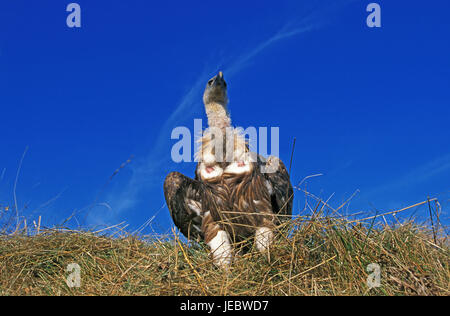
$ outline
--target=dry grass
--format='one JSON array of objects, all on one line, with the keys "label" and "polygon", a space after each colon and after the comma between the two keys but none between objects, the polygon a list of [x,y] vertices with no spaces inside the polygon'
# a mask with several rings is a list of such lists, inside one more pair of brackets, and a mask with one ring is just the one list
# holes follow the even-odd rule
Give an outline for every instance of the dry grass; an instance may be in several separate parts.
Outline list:
[{"label": "dry grass", "polygon": [[[114,237],[85,232],[57,230],[45,230],[30,237],[24,234],[6,235],[0,238],[0,295],[249,295],[253,296],[266,295],[450,295],[449,247],[445,236],[434,236],[430,229],[407,223],[388,226],[370,222],[353,222],[322,215],[315,215],[308,218],[297,218],[280,229],[279,237],[267,255],[252,251],[236,257],[229,273],[214,268],[205,245],[183,243],[176,235],[166,239],[145,239],[134,236]],[[66,283],[67,273],[66,268],[69,263],[77,263],[81,269],[81,287],[71,289]],[[371,263],[377,263],[381,268],[381,286],[369,289],[367,285],[367,266]]]}]

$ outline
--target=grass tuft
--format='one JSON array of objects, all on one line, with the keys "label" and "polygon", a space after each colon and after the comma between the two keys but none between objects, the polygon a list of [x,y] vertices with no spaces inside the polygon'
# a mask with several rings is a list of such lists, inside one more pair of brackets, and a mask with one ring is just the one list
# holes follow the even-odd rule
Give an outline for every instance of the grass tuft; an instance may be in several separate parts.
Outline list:
[{"label": "grass tuft", "polygon": [[[175,234],[168,238],[130,236],[116,237],[112,234],[102,235],[89,232],[47,229],[28,237],[25,233],[0,236],[0,295],[248,295],[252,296],[269,295],[450,295],[449,247],[445,236],[436,236],[436,230],[410,222],[393,225],[348,220],[315,214],[309,218],[298,217],[280,227],[278,237],[268,253],[262,254],[254,250],[236,256],[229,273],[214,267],[205,244],[186,244]],[[66,270],[70,262],[80,265],[81,287],[68,287],[66,280],[71,272]],[[367,270],[371,263],[378,264],[381,270],[379,287],[369,288],[367,280],[372,272]]]}]

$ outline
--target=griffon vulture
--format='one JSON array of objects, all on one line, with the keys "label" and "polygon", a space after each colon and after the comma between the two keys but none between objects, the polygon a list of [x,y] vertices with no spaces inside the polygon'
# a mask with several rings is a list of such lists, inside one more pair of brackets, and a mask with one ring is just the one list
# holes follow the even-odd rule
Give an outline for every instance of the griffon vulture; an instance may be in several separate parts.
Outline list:
[{"label": "griffon vulture", "polygon": [[233,254],[233,244],[253,236],[256,248],[262,252],[268,249],[274,237],[274,229],[282,220],[290,217],[292,213],[293,190],[287,170],[279,158],[272,156],[265,158],[249,151],[245,138],[232,126],[228,108],[227,85],[221,72],[209,80],[206,86],[203,97],[209,127],[205,130],[201,139],[200,151],[196,154],[198,161],[194,180],[178,172],[168,174],[164,183],[164,194],[172,218],[175,224],[188,239],[199,241],[203,240],[210,248],[214,262],[217,266],[226,267],[230,265]]}]

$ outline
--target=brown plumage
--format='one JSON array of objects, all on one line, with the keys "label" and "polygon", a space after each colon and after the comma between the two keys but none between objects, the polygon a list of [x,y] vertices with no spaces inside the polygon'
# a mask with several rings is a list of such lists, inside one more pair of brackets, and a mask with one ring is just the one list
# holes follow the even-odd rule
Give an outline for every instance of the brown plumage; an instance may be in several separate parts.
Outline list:
[{"label": "brown plumage", "polygon": [[[174,223],[187,238],[198,241],[203,240],[209,245],[216,264],[225,267],[230,264],[232,255],[232,244],[254,235],[257,248],[262,251],[266,250],[272,241],[275,228],[282,220],[290,217],[292,211],[293,189],[285,166],[278,158],[272,156],[267,159],[250,152],[244,138],[236,130],[232,128],[227,106],[226,84],[221,72],[208,82],[203,98],[208,118],[209,127],[201,140],[201,148],[197,156],[199,162],[196,169],[194,180],[176,172],[169,173],[164,183],[164,192],[167,204]],[[272,168],[271,172],[263,172],[264,168]]]}]

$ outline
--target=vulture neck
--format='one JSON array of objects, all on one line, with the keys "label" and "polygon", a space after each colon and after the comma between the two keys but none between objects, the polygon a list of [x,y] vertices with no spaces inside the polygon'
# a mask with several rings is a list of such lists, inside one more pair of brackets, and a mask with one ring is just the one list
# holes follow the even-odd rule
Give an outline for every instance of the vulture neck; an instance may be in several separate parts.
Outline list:
[{"label": "vulture neck", "polygon": [[219,128],[224,130],[225,129],[231,126],[231,121],[227,107],[227,105],[225,104],[217,103],[213,102],[205,105],[205,108],[208,119],[208,123],[209,127],[214,127]]}]

